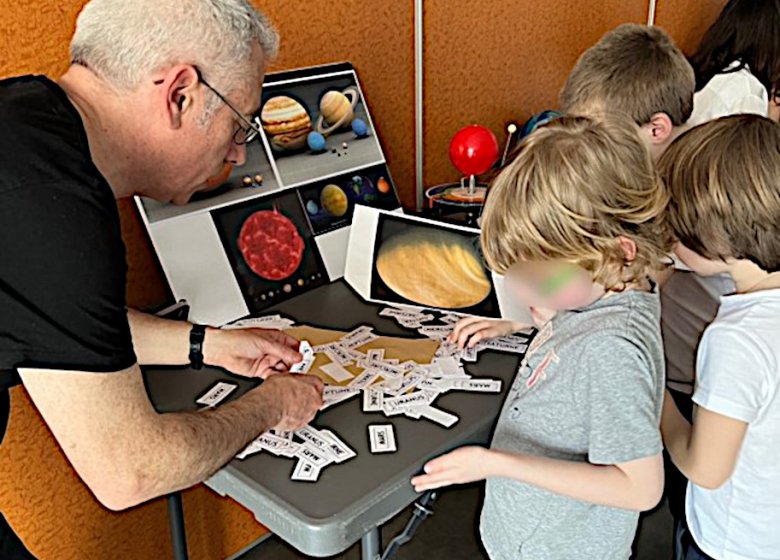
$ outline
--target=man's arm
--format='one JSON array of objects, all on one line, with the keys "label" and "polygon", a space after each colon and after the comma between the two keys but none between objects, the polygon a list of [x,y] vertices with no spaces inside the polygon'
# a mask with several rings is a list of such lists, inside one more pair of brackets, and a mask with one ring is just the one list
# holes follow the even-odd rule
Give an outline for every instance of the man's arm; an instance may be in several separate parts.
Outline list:
[{"label": "man's arm", "polygon": [[[288,370],[291,365],[301,360],[302,356],[297,352],[298,340],[280,331],[271,329],[242,329],[222,330],[209,327],[206,331],[203,347],[204,360],[206,364],[222,367],[234,373],[250,377],[266,377],[270,374]],[[140,365],[183,365],[189,363],[189,337],[192,323],[165,319],[128,308],[127,315],[133,341],[134,350]]]},{"label": "man's arm", "polygon": [[310,421],[321,405],[322,382],[311,376],[276,375],[238,399],[216,409],[193,412],[158,414],[149,401],[139,367],[135,365],[128,369],[113,373],[96,373],[19,369],[22,380],[33,401],[76,471],[101,503],[113,510],[125,509],[160,495],[191,486],[202,481],[226,463],[254,437],[272,428],[297,429]]},{"label": "man's arm", "polygon": [[128,321],[132,335],[134,350],[140,365],[183,365],[188,363],[189,345],[189,334],[193,324],[188,322],[165,319],[128,308],[127,313]]},{"label": "man's arm", "polygon": [[695,406],[693,426],[689,423],[677,408],[672,397],[667,391],[664,401],[661,429],[667,450],[674,464],[692,482],[704,488],[715,489],[721,486],[730,477],[733,472],[747,428],[747,423]]}]

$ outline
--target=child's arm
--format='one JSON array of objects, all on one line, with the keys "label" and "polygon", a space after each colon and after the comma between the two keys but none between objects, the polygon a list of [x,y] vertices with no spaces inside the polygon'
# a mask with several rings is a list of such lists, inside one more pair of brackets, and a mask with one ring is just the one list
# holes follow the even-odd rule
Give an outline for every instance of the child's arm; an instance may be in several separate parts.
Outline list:
[{"label": "child's arm", "polygon": [[661,454],[615,465],[600,465],[492,450],[480,447],[463,447],[427,463],[424,469],[426,474],[413,478],[412,483],[418,492],[449,485],[471,482],[491,477],[502,477],[533,485],[557,494],[596,504],[638,511],[649,510],[660,501],[663,489],[663,463]]},{"label": "child's arm", "polygon": [[509,321],[484,319],[477,317],[467,317],[458,321],[448,339],[449,342],[457,344],[461,349],[474,346],[481,340],[509,335],[516,332],[531,329],[532,325]]},{"label": "child's arm", "polygon": [[704,488],[717,489],[732,475],[747,428],[747,423],[696,406],[694,410],[694,421],[693,426],[686,420],[677,408],[672,397],[667,391],[664,401],[661,428],[667,450],[672,460],[679,470],[692,482]]}]

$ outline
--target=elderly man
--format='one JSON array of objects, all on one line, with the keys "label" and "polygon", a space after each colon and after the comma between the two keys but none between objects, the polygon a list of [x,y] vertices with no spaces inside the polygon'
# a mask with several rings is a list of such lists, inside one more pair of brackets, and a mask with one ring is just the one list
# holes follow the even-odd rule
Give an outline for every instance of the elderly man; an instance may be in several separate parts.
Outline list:
[{"label": "elderly man", "polygon": [[[322,383],[315,377],[287,374],[290,365],[301,359],[295,340],[278,331],[255,329],[224,331],[160,319],[125,308],[126,263],[115,199],[138,194],[182,204],[227,162],[240,165],[245,161],[245,144],[258,134],[249,117],[258,109],[265,61],[274,54],[278,38],[266,20],[244,0],[91,0],[80,14],[71,45],[71,66],[57,83],[39,75],[0,80],[0,340],[0,440],[5,429],[9,407],[7,388],[21,381],[77,473],[102,504],[116,511],[205,480],[253,438],[271,428],[296,429],[310,421],[321,404]],[[218,365],[238,374],[267,379],[258,387],[226,406],[200,413],[156,413],[146,393],[139,364]],[[0,558],[30,558],[0,515]]]}]

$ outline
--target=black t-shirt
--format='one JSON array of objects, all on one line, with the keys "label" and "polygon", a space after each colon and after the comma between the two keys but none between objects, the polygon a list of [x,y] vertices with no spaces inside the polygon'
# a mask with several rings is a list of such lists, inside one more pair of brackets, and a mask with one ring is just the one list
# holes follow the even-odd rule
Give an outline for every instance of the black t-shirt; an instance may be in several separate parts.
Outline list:
[{"label": "black t-shirt", "polygon": [[[24,367],[101,372],[110,372],[128,368],[136,362],[126,311],[125,289],[127,269],[116,202],[108,184],[92,162],[86,134],[79,113],[58,85],[45,77],[26,76],[0,81],[0,392],[20,382],[16,368]],[[0,442],[4,433],[5,419],[0,405]]]}]

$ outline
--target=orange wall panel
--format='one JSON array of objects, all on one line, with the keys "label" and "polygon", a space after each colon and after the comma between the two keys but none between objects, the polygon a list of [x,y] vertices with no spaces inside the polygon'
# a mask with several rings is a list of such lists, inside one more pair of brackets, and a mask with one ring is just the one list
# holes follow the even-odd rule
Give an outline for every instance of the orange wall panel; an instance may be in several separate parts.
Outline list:
[{"label": "orange wall panel", "polygon": [[705,31],[714,21],[726,3],[726,0],[659,0],[657,7],[655,24],[669,32],[675,41],[686,54],[691,55],[698,45]]},{"label": "orange wall panel", "polygon": [[464,125],[475,123],[482,124],[492,129],[503,146],[505,124],[512,120],[521,122],[537,111],[557,107],[559,91],[572,67],[583,50],[592,45],[606,31],[623,22],[645,23],[647,15],[646,0],[584,0],[576,3],[560,0],[509,2],[502,0],[448,0],[429,2],[425,4],[425,135],[424,181],[426,186],[459,179],[459,174],[449,161],[448,147],[453,134]]},{"label": "orange wall panel", "polygon": [[[24,388],[16,387],[11,392],[12,411],[8,432],[0,450],[0,507],[11,525],[39,560],[71,560],[120,558],[124,560],[172,558],[169,534],[166,504],[162,498],[125,512],[115,513],[102,507],[79,480],[32,404]],[[193,560],[204,560],[227,557],[262,536],[266,531],[258,524],[253,515],[229,499],[220,497],[201,485],[184,493],[184,510],[190,556]]]}]

